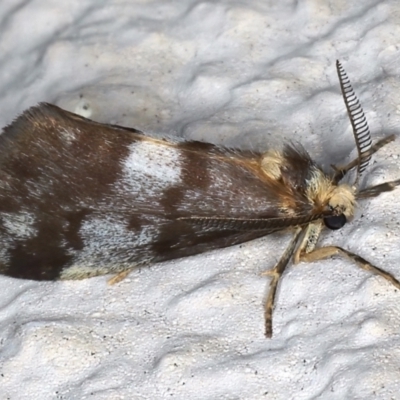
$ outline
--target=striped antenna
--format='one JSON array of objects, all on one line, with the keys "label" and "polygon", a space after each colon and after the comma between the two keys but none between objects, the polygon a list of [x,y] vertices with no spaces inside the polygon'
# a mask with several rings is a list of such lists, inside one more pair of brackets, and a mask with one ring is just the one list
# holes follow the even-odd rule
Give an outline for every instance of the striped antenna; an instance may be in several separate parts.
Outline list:
[{"label": "striped antenna", "polygon": [[357,176],[354,184],[357,185],[360,177],[367,167],[371,158],[371,152],[372,142],[369,127],[362,108],[354,92],[349,79],[344,69],[339,61],[337,60],[336,64],[338,76],[343,97],[345,103],[352,127],[358,151],[358,161]]}]

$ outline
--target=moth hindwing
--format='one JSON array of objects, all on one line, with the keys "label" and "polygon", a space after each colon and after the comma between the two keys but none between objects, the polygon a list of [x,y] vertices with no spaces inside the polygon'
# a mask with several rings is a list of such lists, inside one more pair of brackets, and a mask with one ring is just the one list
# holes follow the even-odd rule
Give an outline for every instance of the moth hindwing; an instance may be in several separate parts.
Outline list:
[{"label": "moth hindwing", "polygon": [[[112,284],[122,279],[134,268],[197,254],[241,243],[282,230],[293,231],[293,236],[288,247],[275,267],[267,274],[272,275],[271,286],[265,305],[266,336],[272,336],[272,315],[277,285],[289,261],[313,261],[339,254],[349,257],[361,267],[384,277],[400,288],[399,282],[389,274],[375,267],[360,257],[338,247],[315,248],[322,228],[339,229],[353,216],[356,200],[376,196],[397,186],[399,181],[388,182],[371,188],[359,189],[359,177],[366,169],[373,153],[394,138],[389,137],[373,145],[364,114],[341,64],[336,63],[343,96],[353,129],[358,155],[357,159],[342,167],[335,167],[331,173],[324,172],[301,146],[287,145],[281,150],[271,149],[265,152],[252,152],[218,146],[212,144],[150,137],[135,129],[97,123],[44,102],[26,111],[3,130],[0,140],[0,273],[16,278],[41,280],[78,279],[113,273]],[[340,183],[353,168],[357,170],[355,184]]]}]

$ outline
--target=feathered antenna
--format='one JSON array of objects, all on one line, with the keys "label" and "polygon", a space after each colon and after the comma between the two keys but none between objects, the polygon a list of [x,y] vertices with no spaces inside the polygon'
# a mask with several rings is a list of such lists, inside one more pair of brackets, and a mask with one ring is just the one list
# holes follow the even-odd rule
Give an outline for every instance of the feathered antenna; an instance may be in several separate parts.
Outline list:
[{"label": "feathered antenna", "polygon": [[357,176],[354,185],[357,186],[361,175],[367,167],[371,158],[371,152],[372,142],[369,127],[362,108],[354,92],[349,79],[344,69],[339,61],[337,60],[336,65],[341,89],[343,97],[351,123],[355,139],[358,152],[358,159]]}]

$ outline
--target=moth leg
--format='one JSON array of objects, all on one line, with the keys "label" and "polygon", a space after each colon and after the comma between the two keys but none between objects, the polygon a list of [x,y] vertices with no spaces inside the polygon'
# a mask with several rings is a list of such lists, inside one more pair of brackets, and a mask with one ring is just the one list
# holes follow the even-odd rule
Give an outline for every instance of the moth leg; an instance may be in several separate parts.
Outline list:
[{"label": "moth leg", "polygon": [[118,283],[125,279],[130,273],[131,272],[133,268],[131,268],[120,272],[109,279],[107,283],[110,285],[113,285]]},{"label": "moth leg", "polygon": [[305,229],[305,232],[302,240],[293,257],[293,264],[297,264],[301,261],[303,261],[302,256],[305,253],[310,253],[314,250],[317,243],[319,239],[320,234],[323,228],[323,224],[322,221],[318,221],[309,223]]},{"label": "moth leg", "polygon": [[273,269],[268,271],[263,272],[262,275],[268,275],[272,277],[270,284],[269,292],[264,306],[265,328],[265,336],[269,338],[272,337],[272,315],[274,307],[277,288],[280,279],[293,253],[303,228],[298,227],[293,237],[285,251],[280,259]]},{"label": "moth leg", "polygon": [[318,248],[307,254],[307,253],[301,255],[301,261],[310,262],[324,259],[329,258],[335,255],[340,255],[345,257],[351,260],[359,267],[374,274],[381,276],[393,284],[396,288],[400,289],[400,283],[394,276],[387,272],[373,265],[363,258],[340,247],[334,246],[328,246],[326,247]]}]

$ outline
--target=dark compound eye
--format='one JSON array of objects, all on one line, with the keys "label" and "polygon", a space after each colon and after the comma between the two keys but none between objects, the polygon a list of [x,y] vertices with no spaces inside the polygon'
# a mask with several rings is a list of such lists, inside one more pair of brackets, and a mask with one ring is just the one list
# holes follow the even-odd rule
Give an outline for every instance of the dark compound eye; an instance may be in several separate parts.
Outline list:
[{"label": "dark compound eye", "polygon": [[342,228],[345,224],[347,221],[346,216],[343,214],[336,216],[332,216],[324,218],[324,222],[326,227],[332,230],[336,230]]}]

